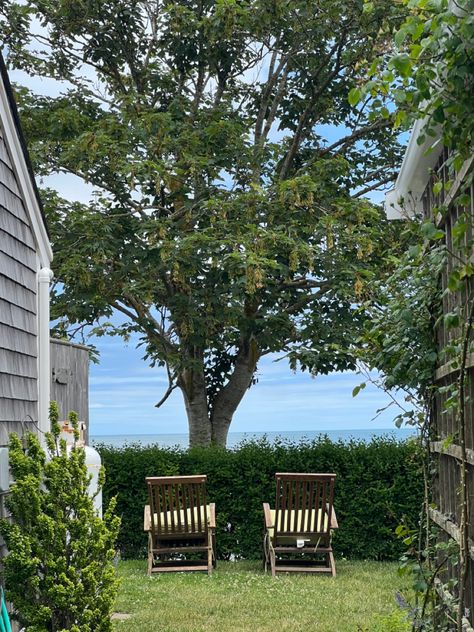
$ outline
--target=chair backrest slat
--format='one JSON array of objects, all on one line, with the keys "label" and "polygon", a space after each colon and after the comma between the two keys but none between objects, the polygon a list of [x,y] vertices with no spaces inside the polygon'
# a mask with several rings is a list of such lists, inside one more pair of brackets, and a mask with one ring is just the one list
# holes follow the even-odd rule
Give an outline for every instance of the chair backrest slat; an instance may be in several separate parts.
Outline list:
[{"label": "chair backrest slat", "polygon": [[325,510],[319,514],[319,520],[318,531],[325,531],[324,525],[325,515],[326,517],[328,494],[328,486],[329,486],[327,482],[323,482],[322,487],[322,498],[321,507]]},{"label": "chair backrest slat", "polygon": [[301,510],[301,528],[303,531],[307,531],[307,524],[306,519],[308,514],[307,509],[307,500],[308,482],[303,480],[302,485]]},{"label": "chair backrest slat", "polygon": [[194,508],[195,507],[197,502],[195,493],[194,492],[194,485],[190,485],[189,488],[190,503],[191,523],[191,529],[192,531],[196,531],[196,518]]},{"label": "chair backrest slat", "polygon": [[330,531],[331,519],[333,509],[334,487],[336,475],[331,473],[316,474],[302,473],[276,473],[275,532],[275,537],[289,535],[297,535],[303,538],[311,534],[328,535]]},{"label": "chair backrest slat", "polygon": [[[182,486],[181,489],[182,507],[184,515],[184,528],[185,532],[189,532],[189,524],[190,522],[188,514],[188,510],[191,506],[189,499],[189,490],[188,486]],[[191,510],[192,513],[192,507]]]},{"label": "chair backrest slat", "polygon": [[188,534],[198,535],[207,533],[207,523],[208,519],[206,487],[206,476],[201,475],[197,476],[155,477],[147,477],[146,482],[148,487],[150,508],[151,531],[154,536],[158,537]]},{"label": "chair backrest slat", "polygon": [[197,515],[197,530],[200,531],[202,530],[202,517],[201,506],[200,489],[198,485],[195,486],[196,490],[197,506],[198,509],[196,513]]}]

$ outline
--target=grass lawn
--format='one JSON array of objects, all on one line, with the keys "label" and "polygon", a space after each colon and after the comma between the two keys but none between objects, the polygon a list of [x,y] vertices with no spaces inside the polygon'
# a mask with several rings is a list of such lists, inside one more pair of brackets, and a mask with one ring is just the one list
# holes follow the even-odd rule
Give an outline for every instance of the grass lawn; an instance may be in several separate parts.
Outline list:
[{"label": "grass lawn", "polygon": [[274,579],[269,575],[263,575],[260,562],[220,562],[211,578],[202,573],[175,573],[155,575],[150,578],[146,575],[146,561],[122,561],[118,567],[121,583],[115,611],[132,615],[128,620],[115,622],[115,630],[129,630],[144,632],[205,632],[209,631],[230,632],[248,631],[255,632],[309,631],[314,632],[403,632],[410,629],[403,621],[403,615],[396,609],[395,594],[403,582],[396,573],[397,564],[392,563],[353,561],[337,561],[337,577],[313,575],[283,574]]}]

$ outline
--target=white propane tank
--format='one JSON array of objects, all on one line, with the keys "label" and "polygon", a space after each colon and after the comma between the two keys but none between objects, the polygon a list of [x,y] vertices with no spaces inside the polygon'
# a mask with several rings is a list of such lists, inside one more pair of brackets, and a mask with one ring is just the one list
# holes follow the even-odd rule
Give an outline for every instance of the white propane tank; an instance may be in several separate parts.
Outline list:
[{"label": "white propane tank", "polygon": [[[91,495],[96,493],[98,488],[99,476],[101,465],[101,457],[97,450],[87,445],[84,448],[86,455],[86,464],[88,472],[92,475],[89,487],[90,493]],[[94,507],[98,516],[102,519],[102,490],[100,490],[94,500]]]},{"label": "white propane tank", "polygon": [[[80,440],[76,442],[77,447],[84,449],[85,453],[85,462],[88,473],[92,476],[89,487],[89,493],[92,497],[97,491],[98,487],[99,476],[101,465],[101,458],[98,452],[90,446],[85,445],[83,440],[85,428],[85,424],[80,421]],[[73,430],[68,421],[62,423],[60,437],[66,439],[68,454],[74,444],[74,437]],[[94,499],[94,507],[97,515],[102,519],[102,490],[101,490]]]}]

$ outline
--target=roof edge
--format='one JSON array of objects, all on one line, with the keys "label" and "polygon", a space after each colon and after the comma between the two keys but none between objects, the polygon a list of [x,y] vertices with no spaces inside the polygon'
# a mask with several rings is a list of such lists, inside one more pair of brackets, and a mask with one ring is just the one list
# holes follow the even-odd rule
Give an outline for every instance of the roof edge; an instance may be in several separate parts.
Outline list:
[{"label": "roof edge", "polygon": [[15,167],[25,199],[25,204],[36,233],[39,248],[43,255],[43,267],[51,262],[53,255],[49,239],[49,232],[43,206],[35,179],[33,168],[22,128],[17,106],[2,53],[0,52],[0,74],[3,88],[1,101],[5,100],[4,106],[5,122],[10,128],[10,134],[6,134]]},{"label": "roof edge", "polygon": [[401,219],[411,217],[418,212],[422,212],[421,199],[430,177],[432,171],[443,149],[441,125],[435,128],[433,137],[426,135],[422,143],[418,142],[427,123],[427,117],[417,120],[412,129],[410,137],[394,188],[386,193],[385,200],[385,211],[388,219]]}]

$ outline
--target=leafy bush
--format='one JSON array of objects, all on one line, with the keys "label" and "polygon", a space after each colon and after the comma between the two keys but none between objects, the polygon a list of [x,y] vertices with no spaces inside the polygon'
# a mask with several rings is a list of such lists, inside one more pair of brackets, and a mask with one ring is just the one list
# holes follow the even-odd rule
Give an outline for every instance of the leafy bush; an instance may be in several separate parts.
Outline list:
[{"label": "leafy bush", "polygon": [[416,522],[422,501],[422,481],[415,442],[401,443],[385,438],[366,443],[357,441],[342,443],[323,438],[312,442],[306,441],[296,444],[282,441],[270,444],[267,440],[245,442],[232,451],[219,448],[167,449],[151,446],[130,445],[120,448],[103,445],[96,446],[101,455],[108,474],[104,492],[106,498],[117,495],[117,510],[122,518],[122,529],[118,540],[124,556],[144,555],[146,548],[146,538],[143,532],[143,506],[148,501],[144,477],[150,475],[190,474],[207,473],[209,499],[216,503],[217,517],[217,552],[220,559],[228,559],[231,554],[248,559],[261,557],[263,526],[262,501],[274,502],[275,490],[274,473],[280,471],[333,472],[337,473],[335,503],[340,528],[334,535],[334,547],[339,556],[374,559],[397,559],[403,547],[393,534],[403,515],[410,522]]},{"label": "leafy bush", "polygon": [[[34,434],[27,434],[25,451],[19,436],[12,434],[10,441],[10,466],[14,480],[7,502],[13,521],[0,520],[0,530],[9,551],[3,562],[8,599],[13,602],[20,622],[31,632],[106,632],[112,629],[110,615],[116,594],[117,581],[112,563],[115,542],[121,521],[114,514],[115,500],[111,499],[102,519],[97,516],[89,490],[90,477],[85,462],[85,451],[74,445],[71,450],[67,450],[65,441],[59,439],[57,406],[53,403],[51,407],[52,434],[46,435],[48,457]],[[77,415],[71,413],[70,418],[78,440]],[[103,486],[103,473],[98,484]]]}]

